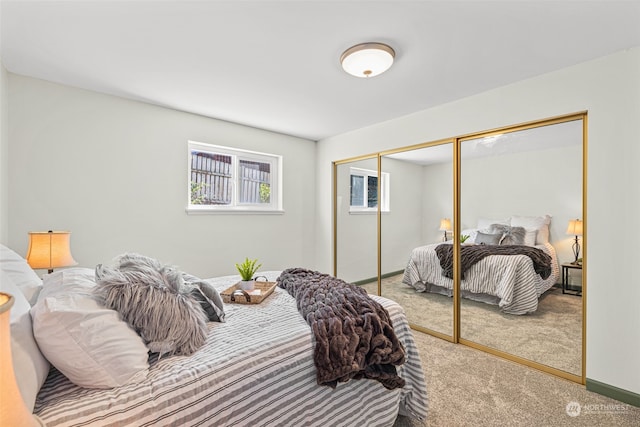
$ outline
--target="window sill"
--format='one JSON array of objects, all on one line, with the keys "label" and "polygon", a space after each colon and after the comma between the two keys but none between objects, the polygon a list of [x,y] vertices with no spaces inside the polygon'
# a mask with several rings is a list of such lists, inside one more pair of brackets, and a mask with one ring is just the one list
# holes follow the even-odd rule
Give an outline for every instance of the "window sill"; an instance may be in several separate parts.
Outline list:
[{"label": "window sill", "polygon": [[236,215],[234,214],[243,215],[281,215],[285,213],[284,209],[279,209],[275,210],[271,209],[222,209],[215,208],[215,209],[200,208],[196,209],[190,208],[185,208],[185,212],[189,215]]},{"label": "window sill", "polygon": [[[352,215],[377,215],[377,210],[369,211],[361,210],[363,211],[349,211],[349,214]],[[384,215],[390,214],[390,211],[382,211],[381,214]]]}]

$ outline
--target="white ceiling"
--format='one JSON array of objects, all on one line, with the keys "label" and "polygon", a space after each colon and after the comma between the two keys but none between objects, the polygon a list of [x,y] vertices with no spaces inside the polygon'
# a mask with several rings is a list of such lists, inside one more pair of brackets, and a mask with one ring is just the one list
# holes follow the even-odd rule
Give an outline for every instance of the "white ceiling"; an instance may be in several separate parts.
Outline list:
[{"label": "white ceiling", "polygon": [[[317,140],[384,121],[635,46],[640,45],[640,1],[313,1],[38,1],[6,1],[1,1],[1,59],[7,71],[292,135]],[[391,45],[396,51],[396,63],[387,73],[367,80],[349,76],[340,69],[339,57],[350,45],[376,40]]]},{"label": "white ceiling", "polygon": [[[509,132],[487,137],[481,137],[463,141],[460,154],[462,159],[470,159],[491,156],[496,156],[533,151],[539,151],[583,144],[583,138],[582,119],[562,123]],[[442,163],[453,163],[453,147],[451,143],[446,143],[440,145],[399,152],[386,156],[395,159],[423,165]]]}]

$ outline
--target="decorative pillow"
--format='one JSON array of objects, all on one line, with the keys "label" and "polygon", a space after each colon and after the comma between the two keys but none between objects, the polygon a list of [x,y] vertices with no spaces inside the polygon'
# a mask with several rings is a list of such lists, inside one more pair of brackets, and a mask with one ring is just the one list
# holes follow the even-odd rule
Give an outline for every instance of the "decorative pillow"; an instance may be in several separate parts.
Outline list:
[{"label": "decorative pillow", "polygon": [[114,309],[120,313],[125,321],[138,332],[150,351],[154,353],[188,355],[193,353],[205,343],[208,331],[206,323],[208,317],[192,293],[192,287],[185,285],[182,273],[172,267],[163,265],[157,260],[137,254],[125,254],[117,257],[115,267],[97,265],[95,273],[98,286],[96,290],[100,296],[104,298],[106,306]]},{"label": "decorative pillow", "polygon": [[523,245],[526,233],[525,229],[522,227],[513,227],[500,224],[492,224],[490,228],[490,233],[501,233],[502,235],[499,244],[502,245]]},{"label": "decorative pillow", "polygon": [[478,230],[486,233],[489,229],[492,224],[497,224],[510,225],[510,218],[502,219],[494,219],[480,218],[478,219],[477,228]]},{"label": "decorative pillow", "polygon": [[38,294],[42,287],[42,280],[31,268],[28,264],[25,259],[12,250],[3,245],[0,245],[0,269],[12,279],[12,283],[16,285],[26,298],[31,306],[35,304]]},{"label": "decorative pillow", "polygon": [[527,230],[525,234],[524,243],[524,245],[531,246],[535,246],[536,242],[537,230]]},{"label": "decorative pillow", "polygon": [[542,244],[549,243],[549,228],[552,216],[548,215],[542,216],[512,216],[510,225],[513,226],[524,227],[528,231],[537,231],[536,240],[536,244]]},{"label": "decorative pillow", "polygon": [[491,234],[478,231],[475,240],[475,244],[488,245],[498,245],[503,234]]},{"label": "decorative pillow", "polygon": [[33,334],[31,317],[29,313],[31,307],[25,296],[6,271],[0,271],[0,291],[14,296],[14,303],[10,313],[10,327],[12,359],[15,377],[24,402],[29,411],[33,412],[36,397],[49,372],[50,365],[39,349]]},{"label": "decorative pillow", "polygon": [[476,229],[466,229],[461,231],[461,236],[464,235],[470,236],[469,237],[465,242],[466,243],[474,243],[478,230]]},{"label": "decorative pillow", "polygon": [[93,270],[84,268],[71,268],[58,271],[44,277],[44,286],[37,303],[31,310],[34,334],[40,348],[49,361],[72,382],[80,386],[90,388],[110,388],[141,381],[146,377],[148,370],[148,351],[141,339],[119,316],[116,311],[106,308],[96,296],[94,290],[96,286]]}]

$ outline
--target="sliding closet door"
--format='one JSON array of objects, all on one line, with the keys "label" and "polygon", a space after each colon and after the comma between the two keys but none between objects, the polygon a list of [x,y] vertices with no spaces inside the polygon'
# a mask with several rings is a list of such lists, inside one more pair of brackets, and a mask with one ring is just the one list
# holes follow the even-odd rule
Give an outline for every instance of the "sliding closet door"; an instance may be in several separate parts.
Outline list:
[{"label": "sliding closet door", "polygon": [[[576,236],[567,234],[569,221],[583,218],[583,153],[584,141],[582,115],[565,121],[545,122],[541,126],[489,133],[460,141],[460,216],[461,234],[470,235],[470,240],[487,245],[512,244],[540,248],[552,257],[551,273],[532,274],[514,262],[489,264],[485,259],[472,266],[462,265],[464,278],[461,282],[460,320],[460,339],[546,366],[571,374],[566,378],[582,377],[583,300],[581,296],[563,293],[561,265],[576,261],[572,247]],[[584,285],[581,276],[582,266],[574,266],[570,279],[578,290]],[[523,241],[500,241],[505,230],[516,235],[519,231],[524,228]],[[519,256],[522,264],[536,265],[533,257]]]},{"label": "sliding closet door", "polygon": [[377,293],[378,259],[377,251],[378,245],[377,218],[378,202],[377,198],[379,181],[377,175],[378,164],[377,156],[350,161],[334,162],[334,248],[335,254],[334,273],[338,278],[370,287],[371,293]]},{"label": "sliding closet door", "polygon": [[451,243],[452,234],[450,230],[453,214],[453,142],[447,142],[404,151],[386,153],[381,156],[382,179],[387,185],[381,212],[381,295],[401,303],[412,326],[452,340],[453,336],[453,281],[449,279],[438,283],[441,287],[431,283],[423,273],[424,247]]}]

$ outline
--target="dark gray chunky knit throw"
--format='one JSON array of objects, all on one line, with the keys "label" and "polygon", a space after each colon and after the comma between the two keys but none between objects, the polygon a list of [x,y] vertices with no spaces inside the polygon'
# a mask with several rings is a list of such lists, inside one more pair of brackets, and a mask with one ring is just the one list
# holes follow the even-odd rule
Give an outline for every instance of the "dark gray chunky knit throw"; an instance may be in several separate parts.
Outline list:
[{"label": "dark gray chunky knit throw", "polygon": [[328,275],[300,268],[292,268],[282,272],[277,280],[278,286],[286,290],[296,299],[298,309],[311,327],[315,340],[314,361],[316,366],[318,384],[335,388],[338,382],[345,382],[351,379],[369,378],[379,381],[388,389],[404,387],[406,381],[397,375],[396,366],[405,363],[405,351],[395,334],[389,315],[385,308],[368,296],[365,290]]},{"label": "dark gray chunky knit throw", "polygon": [[[550,275],[552,271],[551,262],[552,258],[542,250],[537,248],[521,245],[466,245],[460,247],[461,267],[461,279],[464,279],[466,271],[474,265],[486,257],[492,255],[526,255],[532,260],[535,272],[540,275],[542,279],[547,279]],[[443,271],[443,275],[449,278],[453,279],[453,245],[449,244],[442,244],[437,246],[435,250],[439,259],[441,267]]]}]

